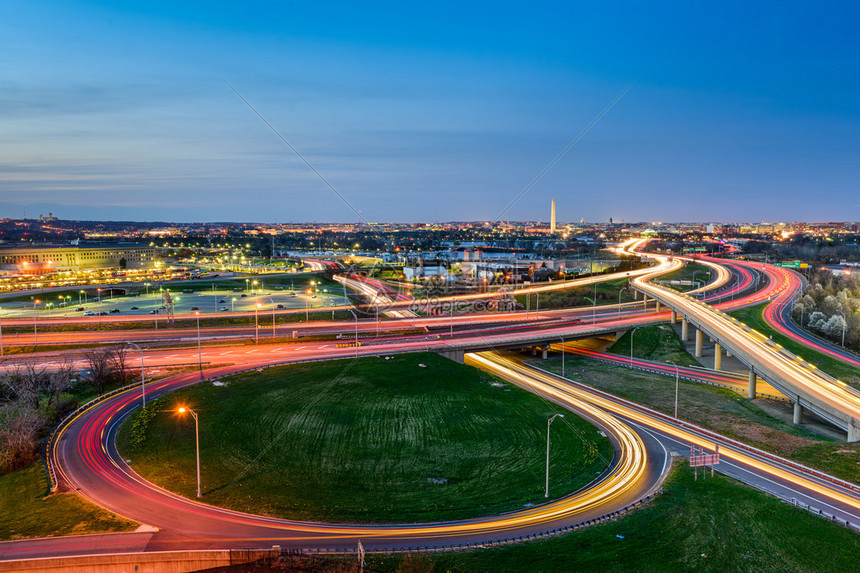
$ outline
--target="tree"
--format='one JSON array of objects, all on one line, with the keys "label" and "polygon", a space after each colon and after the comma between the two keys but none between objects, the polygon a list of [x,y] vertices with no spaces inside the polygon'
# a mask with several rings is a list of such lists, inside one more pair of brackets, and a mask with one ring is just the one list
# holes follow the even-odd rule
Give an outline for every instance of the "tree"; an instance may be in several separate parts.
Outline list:
[{"label": "tree", "polygon": [[841,338],[846,327],[846,323],[841,315],[833,315],[819,329],[826,335],[832,338],[837,339]]},{"label": "tree", "polygon": [[22,402],[18,401],[0,406],[0,473],[6,473],[27,465],[36,459],[38,438],[44,427],[43,417]]},{"label": "tree", "polygon": [[86,353],[85,358],[89,371],[89,382],[98,394],[103,394],[107,386],[114,379],[114,371],[115,365],[113,357],[113,350],[109,347],[98,347]]},{"label": "tree", "polygon": [[807,325],[809,328],[818,330],[822,327],[825,322],[827,318],[822,312],[816,311],[810,315]]}]

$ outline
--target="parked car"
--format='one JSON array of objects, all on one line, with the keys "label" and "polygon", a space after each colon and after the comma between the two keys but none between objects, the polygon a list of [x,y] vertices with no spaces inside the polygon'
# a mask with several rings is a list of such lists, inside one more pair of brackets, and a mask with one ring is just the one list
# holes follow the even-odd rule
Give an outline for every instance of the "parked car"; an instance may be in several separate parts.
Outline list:
[{"label": "parked car", "polygon": [[84,307],[80,307],[76,308],[76,311],[83,311],[85,310]]},{"label": "parked car", "polygon": [[132,310],[139,310],[139,307],[135,306],[133,306],[129,309]]},{"label": "parked car", "polygon": [[239,296],[242,298],[248,297],[247,296],[247,294],[244,293]]},{"label": "parked car", "polygon": [[195,311],[199,311],[199,307],[195,306],[192,306],[190,309],[190,310]]},{"label": "parked car", "polygon": [[107,316],[108,314],[109,313],[103,311],[99,313],[99,316]]},{"label": "parked car", "polygon": [[158,310],[152,310],[148,313],[152,315],[154,314],[158,314]]},{"label": "parked car", "polygon": [[225,306],[226,307],[222,307],[218,310],[221,312],[225,312],[230,310]]},{"label": "parked car", "polygon": [[109,310],[110,313],[120,313],[120,310],[116,308]]},{"label": "parked car", "polygon": [[276,307],[276,309],[284,309],[285,307],[284,308],[283,304],[278,304]]},{"label": "parked car", "polygon": [[227,301],[224,299],[219,299],[218,302],[220,304],[224,303]]},{"label": "parked car", "polygon": [[84,316],[94,316],[96,315],[95,312],[91,311],[85,311],[84,314]]}]

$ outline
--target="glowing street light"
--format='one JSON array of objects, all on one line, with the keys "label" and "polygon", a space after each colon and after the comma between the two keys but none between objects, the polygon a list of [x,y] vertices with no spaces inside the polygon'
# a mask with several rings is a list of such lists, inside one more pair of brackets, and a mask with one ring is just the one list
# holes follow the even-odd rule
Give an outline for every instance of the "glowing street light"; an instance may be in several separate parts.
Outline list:
[{"label": "glowing street light", "polygon": [[259,337],[258,316],[258,312],[261,305],[260,303],[257,303],[255,307],[255,343],[259,343]]},{"label": "glowing street light", "polygon": [[191,409],[186,407],[180,407],[177,413],[183,414],[186,412],[190,413],[194,419],[195,423],[196,450],[197,472],[197,497],[200,498],[202,497],[201,489],[200,470],[199,431],[198,414]]}]

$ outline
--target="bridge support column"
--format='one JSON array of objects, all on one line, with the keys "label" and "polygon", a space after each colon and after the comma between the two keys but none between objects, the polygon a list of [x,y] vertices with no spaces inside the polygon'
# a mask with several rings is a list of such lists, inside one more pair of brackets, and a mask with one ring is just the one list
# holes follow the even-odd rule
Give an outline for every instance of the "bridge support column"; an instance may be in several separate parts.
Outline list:
[{"label": "bridge support column", "polygon": [[799,401],[794,401],[793,420],[793,424],[798,425],[802,424],[802,417],[803,409]]},{"label": "bridge support column", "polygon": [[655,312],[660,312],[661,308],[661,304],[659,300],[657,300],[656,303]]},{"label": "bridge support column", "polygon": [[545,346],[541,348],[542,352],[542,359],[545,360],[548,358],[548,352],[549,346]]},{"label": "bridge support column", "polygon": [[538,347],[536,346],[532,346],[531,348],[531,352],[532,356],[536,356],[537,354]]},{"label": "bridge support column", "polygon": [[683,342],[687,342],[689,337],[688,326],[688,321],[684,318],[682,318],[681,323],[681,339]]},{"label": "bridge support column", "polygon": [[675,310],[671,310],[670,317],[670,321],[673,325],[677,323],[677,314]]},{"label": "bridge support column", "polygon": [[754,370],[750,369],[749,373],[748,384],[748,398],[752,399],[755,398],[756,394],[757,376]]},{"label": "bridge support column", "polygon": [[695,357],[699,358],[703,356],[703,343],[704,337],[703,332],[697,328],[695,338]]},{"label": "bridge support column", "polygon": [[857,428],[858,420],[851,420],[847,432],[847,442],[855,442],[860,441],[860,429]]},{"label": "bridge support column", "polygon": [[637,290],[634,290],[633,292],[634,296],[634,300],[639,300],[640,296],[641,293]]},{"label": "bridge support column", "polygon": [[721,370],[722,352],[722,348],[720,344],[715,344],[714,365],[714,370]]},{"label": "bridge support column", "polygon": [[461,350],[453,349],[445,349],[441,350],[435,351],[435,353],[441,356],[449,359],[460,364],[464,364],[464,357],[465,351]]}]

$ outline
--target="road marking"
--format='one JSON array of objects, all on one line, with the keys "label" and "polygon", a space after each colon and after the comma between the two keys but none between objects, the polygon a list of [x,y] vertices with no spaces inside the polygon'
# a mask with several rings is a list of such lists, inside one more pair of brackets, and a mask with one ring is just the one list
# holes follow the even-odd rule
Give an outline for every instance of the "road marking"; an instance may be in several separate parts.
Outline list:
[{"label": "road marking", "polygon": [[255,350],[251,350],[244,353],[248,354],[253,353],[258,351],[256,350],[258,349],[253,349]]},{"label": "road marking", "polygon": [[229,352],[224,352],[217,355],[221,356],[227,355],[229,354],[233,354],[233,351],[227,351]]}]

